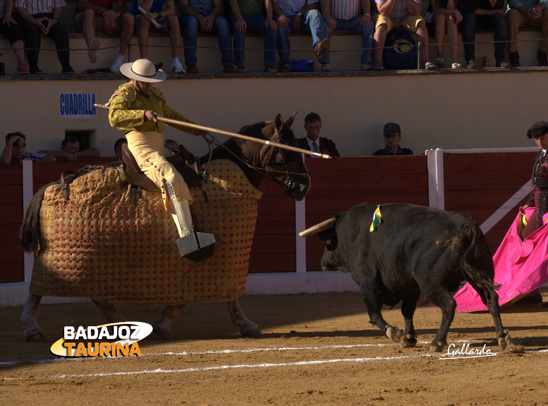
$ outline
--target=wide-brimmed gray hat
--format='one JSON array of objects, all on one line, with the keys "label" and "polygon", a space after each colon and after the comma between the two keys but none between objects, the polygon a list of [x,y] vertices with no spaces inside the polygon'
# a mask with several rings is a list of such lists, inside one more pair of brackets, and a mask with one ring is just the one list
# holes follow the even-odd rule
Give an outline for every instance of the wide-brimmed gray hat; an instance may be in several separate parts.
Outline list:
[{"label": "wide-brimmed gray hat", "polygon": [[139,59],[135,61],[123,64],[120,68],[120,72],[129,79],[133,79],[142,82],[152,83],[156,83],[161,82],[165,80],[167,76],[165,72],[160,69],[157,70],[155,65],[147,59]]}]

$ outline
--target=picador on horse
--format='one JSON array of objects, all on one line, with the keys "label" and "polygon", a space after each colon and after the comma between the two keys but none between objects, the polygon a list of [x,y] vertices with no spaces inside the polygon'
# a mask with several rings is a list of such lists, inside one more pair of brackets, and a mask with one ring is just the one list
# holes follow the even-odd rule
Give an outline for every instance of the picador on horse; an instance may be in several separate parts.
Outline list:
[{"label": "picador on horse", "polygon": [[[109,123],[125,133],[129,149],[143,173],[160,189],[166,210],[171,212],[180,237],[176,242],[182,257],[199,262],[212,256],[216,245],[219,241],[218,237],[210,233],[200,233],[195,230],[189,205],[192,204],[192,198],[188,187],[182,176],[166,158],[174,153],[164,148],[164,123],[157,120],[159,116],[186,122],[192,122],[170,107],[163,93],[152,84],[166,80],[166,74],[147,59],[140,59],[134,62],[121,65],[120,72],[132,81],[120,86],[111,97],[109,103]],[[205,132],[187,127],[173,125],[180,130],[195,135],[204,135]]]},{"label": "picador on horse", "polygon": [[[259,187],[265,177],[283,188],[288,199],[303,200],[310,189],[310,177],[301,154],[311,154],[327,158],[321,154],[299,149],[292,128],[296,112],[284,121],[279,113],[274,119],[243,126],[236,134],[191,123],[168,105],[164,96],[153,84],[164,80],[166,75],[147,60],[139,60],[122,66],[121,72],[132,81],[119,87],[109,101],[109,119],[111,124],[125,132],[129,148],[123,151],[123,166],[84,167],[75,174],[41,188],[28,205],[21,228],[20,241],[24,250],[35,253],[28,298],[21,319],[25,327],[24,337],[31,342],[45,339],[37,322],[40,300],[44,296],[89,297],[111,322],[124,320],[119,305],[138,304],[165,305],[161,319],[154,324],[154,331],[162,337],[170,338],[172,322],[186,303],[226,302],[233,322],[244,336],[261,336],[258,326],[246,317],[237,299],[244,295],[261,191]],[[210,139],[210,153],[197,159],[203,164],[197,174],[194,156],[180,145],[179,155],[164,149],[164,122],[191,134],[212,138],[193,128],[231,136],[222,144]]]}]

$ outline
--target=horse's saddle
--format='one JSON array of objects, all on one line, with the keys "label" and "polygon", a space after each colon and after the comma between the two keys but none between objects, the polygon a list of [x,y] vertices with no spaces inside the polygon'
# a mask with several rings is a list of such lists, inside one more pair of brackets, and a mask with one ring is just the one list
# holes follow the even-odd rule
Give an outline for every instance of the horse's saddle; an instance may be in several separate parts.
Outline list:
[{"label": "horse's saddle", "polygon": [[[197,164],[194,155],[187,150],[183,145],[179,145],[179,152],[166,158],[179,172],[183,177],[189,188],[197,187],[201,187],[202,180],[197,171]],[[126,145],[128,144],[123,144],[122,149],[122,163],[124,172],[130,184],[140,187],[145,190],[161,192],[160,190],[140,169],[133,155]]]}]

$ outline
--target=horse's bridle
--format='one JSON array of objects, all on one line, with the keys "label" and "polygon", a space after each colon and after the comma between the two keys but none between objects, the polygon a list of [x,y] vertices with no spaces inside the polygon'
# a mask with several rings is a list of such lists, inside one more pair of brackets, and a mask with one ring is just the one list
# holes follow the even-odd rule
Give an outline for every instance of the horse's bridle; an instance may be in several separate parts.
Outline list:
[{"label": "horse's bridle", "polygon": [[[275,183],[281,186],[285,190],[290,190],[296,187],[295,182],[290,175],[295,176],[300,175],[306,177],[310,176],[308,171],[304,172],[305,173],[290,172],[287,163],[287,157],[288,151],[282,148],[276,147],[272,147],[272,150],[265,165],[262,169],[263,175]],[[280,134],[276,128],[271,141],[284,145],[289,145],[289,136],[285,134]],[[281,181],[270,174],[269,172],[285,173],[285,177],[283,181]],[[281,162],[274,161],[273,158],[279,155],[281,156]],[[285,167],[285,171],[275,168],[282,165]]]},{"label": "horse's bridle", "polygon": [[[237,159],[251,169],[257,172],[279,185],[285,190],[292,190],[295,186],[295,182],[290,176],[301,176],[309,178],[310,174],[307,169],[306,172],[290,172],[287,163],[287,155],[288,151],[282,148],[269,146],[266,147],[272,149],[268,157],[264,168],[257,167],[238,156],[224,145],[218,142],[215,137],[208,135],[209,139],[205,137],[209,145],[210,152],[208,160],[209,162],[211,160],[212,152],[212,145],[220,146],[222,147]],[[289,145],[289,137],[284,134],[280,135],[276,128],[271,141],[285,145]],[[269,172],[285,173],[286,175],[283,181],[282,181],[270,174]],[[281,162],[277,162],[272,159],[278,155],[282,158]],[[283,165],[285,167],[285,171],[274,167]]]}]

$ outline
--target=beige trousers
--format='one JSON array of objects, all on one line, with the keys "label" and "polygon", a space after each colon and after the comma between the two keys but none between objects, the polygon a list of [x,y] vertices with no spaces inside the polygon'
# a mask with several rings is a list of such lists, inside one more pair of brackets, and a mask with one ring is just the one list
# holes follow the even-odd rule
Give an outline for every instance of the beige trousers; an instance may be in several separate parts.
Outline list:
[{"label": "beige trousers", "polygon": [[541,38],[538,49],[543,52],[547,52],[548,44],[548,9],[544,9],[542,17],[538,19],[532,19],[527,16],[516,9],[512,9],[507,12],[508,32],[509,41],[508,47],[510,53],[518,52],[518,33],[520,27],[541,27]]},{"label": "beige trousers", "polygon": [[167,202],[170,197],[166,195],[164,184],[164,180],[168,182],[173,188],[177,201],[187,201],[190,205],[192,202],[191,194],[187,185],[180,173],[167,161],[166,157],[170,156],[172,152],[164,148],[164,137],[162,133],[156,132],[140,132],[134,131],[127,134],[128,147],[134,156],[139,166],[144,173],[149,178],[160,188],[165,207]]}]

